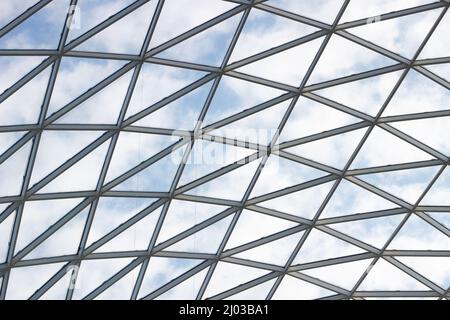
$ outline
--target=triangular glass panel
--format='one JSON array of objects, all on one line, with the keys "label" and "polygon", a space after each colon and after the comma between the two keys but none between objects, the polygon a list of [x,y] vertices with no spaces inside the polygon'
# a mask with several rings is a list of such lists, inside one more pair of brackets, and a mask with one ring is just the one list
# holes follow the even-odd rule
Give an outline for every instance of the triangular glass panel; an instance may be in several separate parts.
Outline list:
[{"label": "triangular glass panel", "polygon": [[347,7],[339,23],[345,22],[368,18],[368,23],[373,23],[377,21],[372,17],[376,17],[383,14],[406,9],[416,6],[422,5],[432,2],[429,0],[410,0],[396,1],[374,0],[367,0],[363,1],[351,1]]},{"label": "triangular glass panel", "polygon": [[260,163],[260,160],[255,160],[223,175],[186,192],[187,194],[233,200],[240,201],[249,185]]},{"label": "triangular glass panel", "polygon": [[384,56],[368,49],[351,41],[337,35],[333,35],[321,56],[308,82],[309,84],[313,84],[364,72],[391,65],[393,65],[395,62]]},{"label": "triangular glass panel", "polygon": [[3,179],[0,179],[0,196],[9,196],[21,194],[20,193],[27,166],[32,143],[28,142],[27,144],[22,147],[11,156],[4,162],[0,166],[0,175]]},{"label": "triangular glass panel", "polygon": [[211,88],[212,82],[205,84],[159,109],[153,112],[147,116],[137,121],[132,125],[138,126],[183,130],[193,130],[199,118],[200,113],[203,107]]},{"label": "triangular glass panel", "polygon": [[372,167],[377,166],[391,165],[433,159],[433,157],[409,143],[397,137],[382,129],[375,127],[372,131],[357,155],[352,163],[350,167],[351,169]]},{"label": "triangular glass panel", "polygon": [[152,17],[156,7],[156,1],[149,1],[106,28],[99,32],[76,47],[76,50],[94,52],[104,52],[132,54],[139,54],[141,50],[148,28],[151,22],[150,16]]},{"label": "triangular glass panel", "polygon": [[287,122],[280,135],[280,142],[292,140],[316,134],[352,124],[360,121],[361,120],[350,115],[304,97],[300,97]]},{"label": "triangular glass panel", "polygon": [[257,151],[227,144],[213,142],[205,140],[196,140],[191,151],[178,185],[181,186],[215,171],[223,167],[241,160],[255,153]]},{"label": "triangular glass panel", "polygon": [[76,199],[65,199],[49,200],[31,201],[25,203],[21,220],[15,251],[17,253],[42,233],[50,227],[71,210],[80,202],[80,199],[74,198]]},{"label": "triangular glass panel", "polygon": [[412,58],[431,29],[442,9],[436,9],[387,20],[374,23],[370,23],[354,28],[349,29],[350,32],[362,38],[396,53],[408,58]]},{"label": "triangular glass panel", "polygon": [[259,53],[281,45],[288,42],[295,40],[319,30],[308,25],[254,8],[251,10],[231,56],[230,61],[236,61]]},{"label": "triangular glass panel", "polygon": [[283,91],[255,83],[226,76],[223,76],[221,80],[215,94],[204,120],[204,125],[209,125],[246,109],[250,108],[277,97],[283,94]]},{"label": "triangular glass panel", "polygon": [[313,229],[310,233],[307,238],[294,260],[292,265],[298,264],[302,264],[310,262],[324,260],[345,256],[353,255],[365,252],[364,250],[349,243],[320,231]]},{"label": "triangular glass panel", "polygon": [[333,295],[337,294],[336,293],[327,289],[312,284],[289,275],[285,275],[283,279],[276,291],[272,299],[275,300],[311,300]]},{"label": "triangular glass panel", "polygon": [[48,109],[47,115],[50,115],[59,110],[73,100],[93,87],[116,71],[126,63],[124,61],[99,59],[63,57],[61,62]]},{"label": "triangular glass panel", "polygon": [[41,63],[44,59],[43,57],[35,56],[0,56],[0,68],[2,71],[0,74],[0,93],[2,93],[31,71]]},{"label": "triangular glass panel", "polygon": [[[60,166],[73,157],[79,152],[85,148],[91,143],[95,141],[104,132],[100,131],[44,131],[41,136],[39,147],[33,169],[30,185],[33,185],[55,170]],[[54,151],[58,149],[58,153]],[[51,153],[52,157],[48,157]]]},{"label": "triangular glass panel", "polygon": [[198,292],[201,286],[208,271],[208,268],[206,268],[185,280],[176,286],[167,291],[155,298],[155,300],[195,300]]},{"label": "triangular glass panel", "polygon": [[[136,198],[106,197],[101,197],[98,203],[94,218],[92,224],[87,242],[87,246],[98,240],[121,224],[152,204],[157,199],[149,198]],[[157,215],[158,209],[150,213],[150,215]]]},{"label": "triangular glass panel", "polygon": [[127,251],[146,250],[148,247],[156,225],[158,220],[159,216],[160,209],[158,209],[143,218],[112,239],[107,242],[94,252],[112,252]]},{"label": "triangular glass panel", "polygon": [[[283,219],[263,214],[248,210],[243,210],[226,245],[225,249],[230,249],[247,243],[262,238],[298,225],[297,223]],[[254,224],[256,220],[258,223]]]},{"label": "triangular glass panel", "polygon": [[[277,54],[272,55],[266,58],[249,64],[239,68],[236,71],[252,75],[258,77],[263,78],[277,82],[291,85],[297,87],[300,85],[310,66],[323,40],[322,38],[314,40],[287,50]],[[297,57],[303,57],[300,59]]]},{"label": "triangular glass panel", "polygon": [[[47,86],[51,68],[48,67],[28,82],[4,101],[1,102],[0,115],[0,125],[11,125],[34,124],[38,122],[45,93]],[[29,98],[33,96],[33,100]]]},{"label": "triangular glass panel", "polygon": [[213,254],[216,253],[225,235],[232,220],[232,215],[225,218],[201,230],[178,242],[170,246],[165,250],[169,251],[182,252],[205,253],[209,253]]},{"label": "triangular glass panel", "polygon": [[238,265],[230,263],[223,262],[219,262],[216,267],[209,284],[205,292],[204,297],[208,298],[233,288],[239,285],[247,282],[262,276],[268,273],[268,271],[256,268]]},{"label": "triangular glass panel", "polygon": [[448,35],[448,31],[450,28],[450,14],[447,10],[447,12],[440,22],[436,29],[434,31],[426,45],[419,56],[420,59],[427,58],[446,57],[450,55],[450,52],[448,48],[450,48],[450,41]]},{"label": "triangular glass panel", "polygon": [[330,217],[343,216],[359,213],[369,212],[390,209],[398,206],[397,205],[377,195],[346,180],[342,180],[324,209],[321,215],[321,218],[326,218]]},{"label": "triangular glass panel", "polygon": [[282,212],[302,217],[308,219],[312,219],[316,214],[318,210],[334,183],[333,181],[328,183],[322,184],[283,196],[259,203],[257,205]]},{"label": "triangular glass panel", "polygon": [[450,170],[448,166],[446,168],[439,177],[434,183],[421,202],[421,205],[450,205],[450,196],[449,198],[450,190]]},{"label": "triangular glass panel", "polygon": [[267,4],[286,10],[293,12],[306,17],[330,24],[333,22],[339,11],[341,7],[344,2],[343,0],[320,0],[313,3],[307,0],[270,0]]},{"label": "triangular glass panel", "polygon": [[345,289],[350,290],[354,287],[369,265],[372,260],[358,260],[360,261],[355,261],[311,269],[306,270],[302,271],[302,273],[340,287]]},{"label": "triangular glass panel", "polygon": [[274,284],[276,280],[277,279],[272,279],[274,280],[270,280],[258,285],[246,290],[242,291],[227,298],[224,300],[241,300],[239,301],[246,300],[265,300]]},{"label": "triangular glass panel", "polygon": [[168,147],[173,143],[179,140],[179,137],[149,134],[143,133],[121,132],[119,136],[109,168],[106,177],[106,181],[109,181],[123,174],[145,160],[147,160],[159,152]]},{"label": "triangular glass panel", "polygon": [[95,190],[98,180],[108,148],[110,140],[108,140],[87,155],[65,171],[40,190],[39,193],[66,192],[90,190]]},{"label": "triangular glass panel", "polygon": [[406,170],[399,170],[359,176],[361,179],[378,188],[383,190],[412,204],[414,204],[420,197],[439,170],[439,167],[428,167],[424,168],[418,168]]},{"label": "triangular glass panel", "polygon": [[382,116],[387,116],[408,114],[444,110],[449,109],[448,102],[450,99],[450,91],[442,86],[413,70],[410,70],[390,102]]},{"label": "triangular glass panel", "polygon": [[438,222],[443,225],[447,228],[450,229],[450,214],[449,214],[445,212],[427,212],[427,215],[431,216],[432,218]]},{"label": "triangular glass panel", "polygon": [[204,31],[193,36],[182,42],[177,44],[158,54],[155,56],[162,58],[214,66],[220,66],[237,27],[241,18],[240,13],[228,19],[209,28]]},{"label": "triangular glass panel", "polygon": [[298,243],[303,233],[304,232],[300,232],[268,243],[242,252],[234,255],[234,257],[266,263],[280,266],[284,266]]},{"label": "triangular glass panel", "polygon": [[132,294],[132,291],[136,282],[140,268],[139,266],[133,269],[133,270],[129,272],[122,278],[116,282],[111,286],[95,298],[97,300],[129,300]]},{"label": "triangular glass panel", "polygon": [[376,116],[383,105],[399,79],[402,71],[397,72],[393,72],[356,81],[346,83],[316,91],[314,93],[344,105],[372,116]]},{"label": "triangular glass panel", "polygon": [[24,133],[25,132],[1,132],[0,135],[0,155],[1,155],[7,150],[11,147],[22,137],[23,137]]},{"label": "triangular glass panel", "polygon": [[125,98],[132,75],[132,71],[130,71],[88,99],[60,118],[55,121],[55,123],[77,124],[81,123],[92,124],[114,124],[116,123]]},{"label": "triangular glass panel", "polygon": [[160,288],[172,280],[180,276],[201,263],[203,260],[186,259],[176,258],[151,257],[145,274],[142,283],[138,296],[138,298],[141,298]]},{"label": "triangular glass panel", "polygon": [[78,272],[74,290],[73,293],[73,299],[78,300],[83,298],[111,277],[122,269],[133,260],[130,258],[118,258],[114,259],[108,259],[86,260],[82,261]]},{"label": "triangular glass panel", "polygon": [[227,207],[219,205],[208,204],[174,199],[171,202],[159,234],[157,243],[161,243],[210,218],[225,210]]},{"label": "triangular glass panel", "polygon": [[[163,192],[169,191],[174,177],[178,168],[181,159],[175,152],[175,151],[153,164],[122,182],[113,188],[114,191],[140,191]],[[186,150],[182,148],[178,150]]]},{"label": "triangular glass panel", "polygon": [[[126,117],[127,118],[143,110],[161,100],[173,94],[201,78],[205,75],[205,72],[154,64],[149,63],[145,63],[142,67],[127,110]],[[148,88],[158,88],[158,90],[148,90]]]},{"label": "triangular glass panel", "polygon": [[274,155],[271,155],[268,159],[263,169],[260,174],[251,194],[252,198],[264,194],[265,194],[302,183],[327,175],[326,173],[305,165]]},{"label": "triangular glass panel", "polygon": [[320,163],[334,167],[339,169],[343,169],[356,149],[357,146],[363,137],[367,129],[360,129],[317,140],[286,149],[283,149],[286,151],[302,157],[316,161]]},{"label": "triangular glass panel", "polygon": [[449,82],[450,82],[450,63],[446,63],[444,64],[429,65],[425,68],[442,78]]},{"label": "triangular glass panel", "polygon": [[23,0],[21,1],[5,2],[3,5],[2,15],[0,17],[0,28],[3,28],[6,24],[10,22],[16,18],[30,7],[38,2],[40,0]]},{"label": "triangular glass panel", "polygon": [[37,290],[49,280],[65,263],[51,263],[53,264],[48,264],[15,268],[11,269],[9,278],[8,287],[6,294],[6,300],[25,300],[30,298],[36,290]]},{"label": "triangular glass panel", "polygon": [[85,225],[89,210],[90,209],[86,208],[75,216],[75,217],[68,221],[59,229],[27,255],[26,255],[23,260],[39,258],[60,256],[64,255],[77,254],[77,252],[80,242]]},{"label": "triangular glass panel", "polygon": [[383,290],[387,291],[396,290],[414,291],[419,290],[429,290],[428,288],[404,272],[393,265],[387,262],[383,259],[379,259],[377,263],[373,267],[359,287],[358,290],[363,290],[372,291]]},{"label": "triangular glass panel", "polygon": [[74,271],[69,268],[66,273],[64,277],[63,277],[59,280],[40,297],[39,300],[65,300],[68,289],[71,279],[72,275],[70,271]]},{"label": "triangular glass panel", "polygon": [[419,273],[432,281],[438,285],[443,288],[448,288],[450,285],[450,275],[448,271],[450,268],[450,257],[396,257],[396,259],[400,261]]},{"label": "triangular glass panel", "polygon": [[378,248],[382,248],[404,218],[403,214],[399,215],[396,215],[384,217],[347,222],[328,225],[329,227],[356,239]]},{"label": "triangular glass panel", "polygon": [[[62,0],[60,1],[52,1],[9,32],[4,36],[0,38],[0,48],[5,49],[55,49],[58,47],[59,39],[64,27],[65,19],[69,7],[70,1],[68,0]],[[3,11],[5,8],[1,7]]]},{"label": "triangular glass panel", "polygon": [[67,40],[66,42],[68,43],[91,29],[97,25],[120,11],[135,1],[133,0],[110,0],[106,2],[104,1],[78,0],[77,3],[78,8],[74,10],[72,21]]},{"label": "triangular glass panel", "polygon": [[450,156],[450,142],[448,138],[448,129],[450,126],[450,117],[438,117],[440,118],[419,119],[421,120],[405,121],[391,123],[391,125],[412,137],[445,154]]},{"label": "triangular glass panel", "polygon": [[420,218],[413,214],[407,221],[388,247],[388,249],[397,250],[450,250],[450,238]]},{"label": "triangular glass panel", "polygon": [[[150,43],[150,48],[157,46],[181,34],[186,32],[195,27],[223,13],[236,6],[236,4],[217,0],[178,0],[176,1],[168,1],[164,5],[156,26],[155,31]],[[197,8],[203,8],[200,10]],[[173,23],[175,20],[177,23]]]},{"label": "triangular glass panel", "polygon": [[271,141],[278,131],[278,127],[291,101],[292,100],[288,100],[239,120],[233,122],[217,129],[207,132],[210,134],[231,139],[237,139],[243,141],[257,143],[263,146],[267,146]]}]

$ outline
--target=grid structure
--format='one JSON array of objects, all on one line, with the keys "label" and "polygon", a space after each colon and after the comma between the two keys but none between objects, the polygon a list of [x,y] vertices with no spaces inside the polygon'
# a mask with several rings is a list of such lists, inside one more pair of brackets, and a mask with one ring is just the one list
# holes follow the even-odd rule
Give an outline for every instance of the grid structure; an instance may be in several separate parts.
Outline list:
[{"label": "grid structure", "polygon": [[[0,57],[41,57],[43,61],[0,94],[0,104],[5,103],[46,70],[50,71],[37,123],[0,125],[0,134],[22,132],[21,137],[0,154],[0,167],[30,144],[24,173],[15,177],[22,184],[17,195],[0,195],[0,222],[6,253],[4,261],[0,261],[1,299],[15,298],[9,292],[23,290],[12,274],[18,270],[30,270],[20,275],[34,285],[28,298],[39,299],[56,290],[64,299],[109,297],[105,293],[119,289],[123,299],[151,299],[167,297],[185,284],[193,289],[181,298],[212,299],[239,298],[247,295],[260,299],[286,298],[353,299],[388,298],[449,298],[449,224],[450,203],[425,203],[426,195],[447,186],[440,182],[450,170],[448,152],[402,131],[394,124],[425,119],[446,119],[450,117],[449,100],[438,110],[389,115],[385,113],[410,73],[416,73],[440,88],[449,98],[450,82],[436,70],[450,62],[450,56],[421,59],[420,55],[448,13],[449,1],[436,1],[347,22],[340,21],[353,0],[344,0],[330,24],[277,5],[281,1],[247,0],[227,0],[231,8],[156,46],[151,45],[168,0],[136,0],[68,42],[68,37],[76,15],[77,0],[71,0],[56,49],[0,49]],[[313,32],[235,61],[231,58],[251,14],[256,11],[315,28]],[[412,56],[408,58],[353,33],[359,27],[392,21],[429,12],[436,12],[435,18]],[[122,66],[54,112],[49,112],[63,60],[69,58],[123,61]],[[148,17],[148,27],[139,53],[131,54],[78,50],[81,45],[150,3],[154,5],[153,15]],[[393,64],[311,83],[310,79],[335,37],[391,60]],[[127,111],[134,96],[140,89],[139,78],[147,65],[153,65],[202,72],[202,77],[130,115]],[[163,58],[160,54],[238,16],[238,22],[226,48],[220,48],[223,58],[217,66],[188,62],[183,55],[173,58]],[[204,125],[224,78],[234,79],[280,91],[280,95]],[[44,133],[94,131],[102,133],[39,180],[32,179]],[[125,74],[131,74],[116,122],[112,124],[82,123],[64,123],[59,121],[85,102],[122,79]],[[242,71],[245,67],[315,42],[319,43],[299,83],[292,85]],[[359,83],[394,72],[398,75],[378,110],[372,115],[321,94],[327,89]],[[294,113],[302,108],[301,101],[311,101],[324,107],[357,118],[356,122],[294,139],[280,140]],[[107,175],[123,133],[175,137],[174,141],[109,180]],[[163,127],[140,125],[136,123],[207,85],[208,90],[191,130]],[[377,164],[375,154],[373,165],[351,166],[378,130],[427,155],[427,159]],[[249,151],[246,156],[186,182],[181,178],[189,166],[188,160],[199,140]],[[267,144],[222,136],[218,130],[274,108],[285,102],[276,131]],[[42,192],[44,188],[96,151],[101,146],[107,146],[93,190]],[[105,199],[154,199],[150,203],[93,241],[89,241],[101,201]],[[46,203],[65,199],[79,199],[76,205],[53,221],[20,248],[16,248],[20,233],[31,232],[22,223],[29,203]],[[331,138],[338,138],[357,131],[362,133],[342,167],[338,168],[307,154],[295,154],[294,148]],[[181,149],[181,156],[166,190],[141,190],[115,188]],[[399,195],[398,190],[377,185],[380,181],[365,178],[374,175],[413,171],[428,168],[436,170],[413,201]],[[316,170],[322,174],[310,179],[255,196],[254,189],[271,159],[279,159],[279,173],[271,178],[280,180],[284,164],[290,163],[289,175],[296,176],[295,165]],[[388,209],[351,212],[354,195],[344,201],[350,212],[328,216],[323,215],[344,183],[366,193],[362,198],[375,197],[392,205]],[[200,221],[193,221],[162,241],[160,237],[172,212],[174,202],[222,208],[218,212]],[[76,243],[75,252],[56,255],[50,251],[32,255],[38,248],[82,214],[86,212],[80,236],[68,240]],[[253,164],[257,164],[247,183],[236,175],[233,183],[221,187],[227,189],[246,183],[243,192],[237,200],[208,195],[198,188]],[[105,277],[89,282],[96,285],[77,297],[77,282],[82,280],[83,265],[96,261],[111,266],[116,259],[127,262],[110,272],[105,266]],[[437,233],[440,246],[424,248],[411,241],[409,248],[393,248],[392,244],[411,222],[425,225],[411,239]],[[368,233],[380,225],[390,225],[391,218],[399,218],[382,243],[374,245],[370,240],[339,226],[349,223],[368,223]],[[52,0],[40,0],[0,29],[0,40],[51,4]],[[146,249],[100,250],[134,227],[134,237],[147,239]],[[201,238],[209,227],[222,222],[226,225],[213,252],[202,251]],[[338,248],[328,247],[321,241],[308,244],[315,233],[360,251],[340,254]],[[152,262],[158,259],[175,260],[181,271],[155,271]],[[287,227],[258,235],[259,225],[271,220],[288,222]],[[384,289],[376,280],[369,280],[381,265],[388,271],[381,276],[395,284]],[[302,262],[299,258],[307,246],[329,255]],[[264,261],[262,252],[274,254],[285,249],[290,251],[281,262]],[[177,250],[176,245],[197,234],[194,250]],[[411,288],[397,287],[392,278],[398,273],[413,284]],[[238,231],[249,238],[234,246],[228,244]],[[149,217],[154,218],[154,227],[143,229],[135,227]],[[246,229],[240,226],[245,215],[253,217],[252,225]],[[420,260],[424,268],[409,265],[403,258]],[[102,268],[100,264],[86,269],[86,277]],[[311,200],[320,201],[314,210],[304,203]],[[330,186],[322,197],[317,187]],[[56,266],[50,273],[40,273],[47,266]],[[128,291],[119,288],[123,282],[131,283]],[[290,212],[282,207],[290,204],[297,207]],[[353,270],[351,265],[361,268],[349,275],[345,270]],[[160,90],[154,87],[147,88],[144,80],[142,90]],[[448,129],[440,134],[449,141]],[[441,278],[432,273],[440,267]],[[303,201],[288,200],[296,195]],[[350,281],[351,285],[341,283],[342,278]],[[345,46],[339,57],[345,58]],[[407,180],[400,188],[409,188]],[[153,282],[150,290],[144,283]],[[282,205],[272,207],[273,200]],[[71,283],[64,281],[69,273]]]}]

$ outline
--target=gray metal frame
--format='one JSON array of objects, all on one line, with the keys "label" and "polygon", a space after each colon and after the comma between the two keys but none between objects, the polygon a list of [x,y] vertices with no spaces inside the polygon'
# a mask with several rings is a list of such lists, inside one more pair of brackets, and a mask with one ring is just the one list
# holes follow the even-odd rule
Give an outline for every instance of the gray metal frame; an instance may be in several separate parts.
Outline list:
[{"label": "gray metal frame", "polygon": [[[276,280],[266,299],[271,299],[286,274],[330,290],[337,293],[324,299],[361,299],[373,297],[422,297],[449,298],[449,288],[443,288],[400,262],[396,256],[439,257],[450,257],[450,251],[388,250],[388,246],[410,217],[415,214],[449,238],[450,229],[424,213],[429,210],[450,213],[450,206],[423,207],[419,204],[450,162],[448,156],[392,127],[390,122],[450,116],[450,110],[384,117],[383,112],[410,70],[415,70],[450,91],[450,83],[423,67],[431,64],[450,63],[450,57],[418,60],[418,56],[449,8],[448,1],[438,1],[425,5],[381,15],[382,21],[439,8],[444,9],[411,60],[351,34],[351,28],[367,24],[367,19],[343,23],[339,21],[350,1],[345,0],[334,22],[330,25],[290,12],[270,6],[266,0],[224,0],[236,3],[236,7],[148,51],[149,44],[165,1],[155,0],[157,6],[139,55],[76,51],[76,46],[90,38],[151,0],[138,0],[67,44],[68,28],[64,26],[57,50],[0,49],[0,56],[46,56],[44,61],[0,95],[0,104],[51,64],[52,69],[38,123],[30,125],[0,126],[0,132],[29,131],[24,136],[0,156],[0,165],[28,142],[33,142],[20,194],[16,196],[0,197],[0,203],[12,203],[0,215],[0,223],[11,215],[15,215],[6,262],[0,265],[1,288],[0,299],[5,299],[11,268],[65,262],[64,266],[29,298],[38,299],[66,274],[67,266],[80,264],[83,260],[128,257],[135,258],[129,264],[87,295],[85,299],[95,298],[138,266],[139,274],[130,299],[136,299],[151,257],[173,257],[206,260],[143,298],[148,299],[155,298],[202,270],[209,269],[196,298],[205,299],[204,294],[219,260],[268,270],[270,273],[209,298],[223,299],[272,279]],[[188,145],[182,159],[188,158],[196,139],[218,141],[212,131],[287,100],[291,101],[278,128],[278,133],[267,146],[231,139],[222,139],[220,143],[242,146],[254,151],[253,155],[218,170],[183,186],[177,187],[185,166],[185,161],[181,162],[168,192],[130,192],[111,190],[117,185],[169,154],[175,149]],[[360,278],[352,289],[348,290],[304,274],[303,270],[371,258],[371,267],[382,258],[428,287],[430,291],[359,291],[358,287],[369,273],[370,269]],[[229,60],[249,14],[255,8],[313,26],[321,30],[233,63]],[[397,61],[395,65],[307,86],[308,80],[333,34],[337,34],[364,47]],[[122,60],[128,63],[49,117],[47,111],[63,56]],[[128,118],[124,118],[144,62],[208,72],[199,80]],[[242,17],[220,67],[216,67],[159,58],[157,54],[241,12]],[[285,91],[282,95],[205,127],[201,125],[223,75],[234,77]],[[238,68],[320,37],[324,39],[304,78],[297,87],[275,82],[238,72]],[[314,91],[399,70],[403,73],[377,115],[371,116],[315,94]],[[43,130],[102,130],[104,134],[43,179],[31,187],[30,180]],[[283,129],[300,96],[316,101],[360,119],[358,123],[295,140],[277,144],[278,136]],[[58,124],[54,122],[130,70],[133,74],[116,125]],[[433,160],[353,170],[350,166],[375,126],[382,129],[431,155]],[[119,135],[123,131],[179,136],[180,140],[105,185],[105,179]],[[134,123],[211,80],[213,83],[193,132],[136,126]],[[25,201],[69,198],[84,198],[84,200],[19,252],[14,254]],[[408,203],[359,179],[356,175],[441,165],[439,171],[416,203]],[[281,157],[327,172],[328,176],[253,198],[250,195],[270,155],[275,153]],[[119,197],[157,197],[157,201],[88,247],[87,240],[100,196]],[[362,128],[367,130],[343,169],[340,170],[290,153],[284,149]],[[385,199],[397,204],[400,208],[333,218],[321,218],[321,213],[343,179],[349,181]],[[44,187],[108,139],[111,140],[95,191],[37,193]],[[156,242],[172,199],[227,205],[228,209],[160,244]],[[260,164],[240,202],[190,195],[185,192],[259,158]],[[225,251],[227,242],[244,208],[295,222],[297,226]],[[85,208],[90,209],[77,254],[27,260],[22,259]],[[328,224],[387,216],[405,213],[404,219],[383,247],[379,249],[328,227]],[[367,251],[361,254],[297,265],[292,265],[313,227]],[[306,219],[262,207],[258,203],[332,181],[333,186],[313,218]],[[163,208],[147,250],[104,253],[93,252],[98,248],[158,208]],[[164,249],[230,215],[233,219],[216,254],[203,254],[188,252],[171,252]],[[284,267],[233,257],[238,253],[293,234],[300,231],[304,233]],[[52,0],[41,0],[0,30],[0,38],[48,4]],[[66,298],[71,299],[74,291],[68,288]],[[71,5],[76,5],[78,0],[71,0]],[[72,18],[68,12],[66,21]]]}]

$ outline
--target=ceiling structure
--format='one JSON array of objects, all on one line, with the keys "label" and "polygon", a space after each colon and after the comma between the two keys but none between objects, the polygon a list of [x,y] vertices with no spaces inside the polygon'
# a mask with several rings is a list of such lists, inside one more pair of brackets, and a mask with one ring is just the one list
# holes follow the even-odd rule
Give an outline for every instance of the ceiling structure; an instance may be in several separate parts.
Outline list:
[{"label": "ceiling structure", "polygon": [[44,0],[0,2],[0,217],[0,299],[382,299],[397,298],[450,299],[450,42],[448,35],[450,17],[448,1],[324,0],[319,1],[275,0],[152,0],[120,1]]}]

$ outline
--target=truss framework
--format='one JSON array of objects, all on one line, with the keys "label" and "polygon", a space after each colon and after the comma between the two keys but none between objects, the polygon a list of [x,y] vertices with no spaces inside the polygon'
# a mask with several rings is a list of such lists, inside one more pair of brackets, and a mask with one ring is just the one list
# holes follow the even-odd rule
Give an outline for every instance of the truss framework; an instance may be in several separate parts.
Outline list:
[{"label": "truss framework", "polygon": [[[201,271],[208,270],[196,295],[197,299],[224,299],[274,279],[266,298],[273,298],[284,278],[288,275],[335,293],[320,299],[345,299],[427,297],[442,299],[449,298],[450,288],[441,287],[428,278],[401,262],[398,257],[450,257],[450,250],[389,250],[389,245],[412,216],[417,216],[446,236],[450,236],[448,227],[428,215],[427,211],[450,212],[450,206],[422,206],[421,201],[450,164],[449,156],[393,127],[392,122],[434,118],[450,116],[450,110],[427,112],[394,116],[383,116],[384,111],[409,72],[413,70],[450,91],[450,83],[427,69],[428,65],[450,63],[450,57],[418,60],[421,52],[447,12],[450,4],[446,1],[437,1],[428,4],[381,15],[383,21],[440,8],[442,11],[413,57],[409,59],[352,34],[350,29],[367,24],[367,18],[345,23],[339,22],[350,2],[345,0],[333,23],[328,24],[271,6],[267,0],[225,0],[237,4],[234,8],[168,41],[149,50],[149,45],[165,3],[170,0],[137,0],[67,44],[69,28],[63,27],[58,46],[55,50],[28,49],[0,49],[0,56],[41,56],[45,58],[40,64],[0,95],[0,104],[51,65],[51,72],[38,122],[34,124],[0,126],[0,133],[27,131],[25,135],[0,155],[0,166],[31,140],[32,145],[20,195],[0,197],[0,203],[11,203],[0,215],[0,223],[15,215],[6,260],[0,264],[1,292],[0,299],[7,298],[11,269],[61,262],[64,266],[40,286],[30,298],[39,299],[66,275],[68,266],[78,266],[87,260],[121,258],[132,258],[131,262],[86,295],[83,299],[95,299],[137,267],[139,271],[130,298],[137,299],[150,261],[153,257],[197,259],[202,262],[159,288],[140,297],[144,299],[155,299]],[[283,101],[288,101],[289,105],[278,127],[278,132],[267,146],[236,139],[222,139],[220,143],[243,147],[253,151],[253,155],[224,167],[180,187],[180,179],[196,140],[217,141],[219,137],[212,131],[269,108]],[[230,58],[251,11],[257,9],[318,28],[316,32],[232,63]],[[312,85],[307,83],[330,40],[335,34],[396,61],[396,64]],[[125,61],[125,65],[50,116],[47,112],[60,67],[62,57],[106,59]],[[77,51],[76,47],[150,1],[158,2],[140,52],[136,55],[101,52]],[[126,114],[143,65],[147,63],[203,71],[206,75],[197,81],[128,118]],[[238,14],[242,16],[220,66],[216,67],[156,57],[158,54]],[[202,123],[224,75],[284,91],[282,95],[204,127]],[[100,137],[34,185],[30,182],[42,134],[46,130],[74,130],[105,131]],[[293,86],[239,72],[239,68],[319,38],[323,38],[319,49],[299,86]],[[319,95],[315,91],[364,79],[401,70],[401,75],[378,113],[371,116]],[[294,140],[278,143],[278,138],[301,96],[361,119],[357,123]],[[430,155],[432,160],[356,169],[350,169],[352,164],[375,127],[380,128]],[[132,77],[116,124],[62,124],[57,121],[88,99],[128,72],[132,70]],[[106,177],[120,132],[128,132],[178,136],[179,140],[106,184]],[[192,131],[137,126],[136,122],[211,81],[212,85],[195,127]],[[82,198],[80,203],[21,250],[15,250],[25,203],[29,201]],[[409,203],[360,179],[360,175],[426,167],[439,166],[439,170],[415,203]],[[323,171],[328,174],[320,178],[256,197],[249,197],[270,156],[276,156]],[[155,202],[92,244],[86,245],[100,197],[116,197],[158,198]],[[290,153],[288,148],[353,131],[365,128],[365,134],[343,168],[339,169]],[[395,204],[398,208],[323,219],[321,214],[344,179]],[[39,191],[106,141],[110,141],[95,190],[71,192],[39,193]],[[161,243],[157,239],[173,199],[228,206],[226,210]],[[176,150],[184,147],[185,151],[168,192],[118,191],[112,189]],[[226,245],[235,228],[244,209],[294,222],[299,225],[227,250]],[[192,195],[186,192],[222,176],[253,161],[260,161],[257,169],[240,201]],[[89,210],[77,253],[70,255],[23,259],[84,209]],[[364,250],[365,253],[295,265],[294,260],[314,228]],[[312,219],[303,218],[263,207],[260,203],[323,184],[332,181],[332,187]],[[392,216],[404,213],[404,217],[381,249],[331,228],[331,224]],[[381,258],[427,287],[427,291],[363,291],[358,288]],[[146,250],[111,252],[95,252],[100,247],[158,209],[162,210]],[[227,217],[233,217],[216,253],[175,252],[165,249]],[[266,274],[215,295],[206,297],[205,293],[220,261],[266,270]],[[369,266],[350,290],[302,273],[306,270],[360,260],[370,259]],[[235,255],[299,232],[303,234],[285,264],[281,266],[235,257]],[[49,4],[52,0],[42,0],[0,29],[0,39]],[[72,299],[75,290],[69,287],[64,298]],[[65,26],[72,18],[72,12],[68,11]],[[70,5],[77,6],[77,0],[71,0]]]}]

